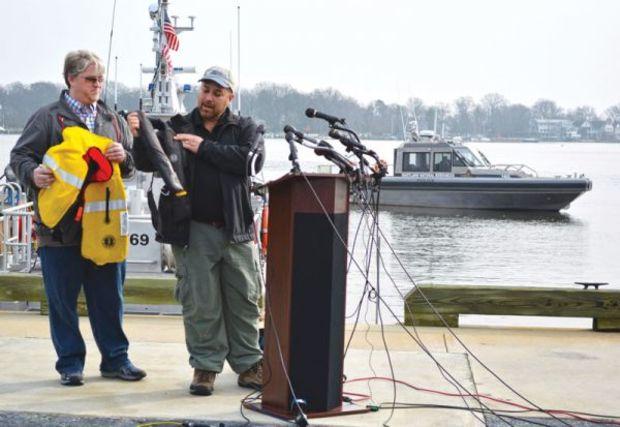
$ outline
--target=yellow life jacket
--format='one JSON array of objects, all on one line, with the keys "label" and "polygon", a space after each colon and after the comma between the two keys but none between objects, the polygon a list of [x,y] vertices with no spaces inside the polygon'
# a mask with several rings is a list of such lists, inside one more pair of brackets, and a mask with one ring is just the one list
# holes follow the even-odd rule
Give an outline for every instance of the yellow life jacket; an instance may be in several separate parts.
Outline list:
[{"label": "yellow life jacket", "polygon": [[81,252],[83,257],[91,260],[98,265],[125,261],[128,250],[128,217],[125,191],[118,164],[109,162],[103,155],[112,140],[92,133],[78,126],[64,128],[62,132],[63,142],[50,148],[44,156],[43,163],[52,170],[55,180],[52,185],[39,191],[38,200],[38,210],[41,221],[49,228],[55,227],[79,198],[83,198],[83,206],[79,206],[76,221],[81,219],[82,227]]}]

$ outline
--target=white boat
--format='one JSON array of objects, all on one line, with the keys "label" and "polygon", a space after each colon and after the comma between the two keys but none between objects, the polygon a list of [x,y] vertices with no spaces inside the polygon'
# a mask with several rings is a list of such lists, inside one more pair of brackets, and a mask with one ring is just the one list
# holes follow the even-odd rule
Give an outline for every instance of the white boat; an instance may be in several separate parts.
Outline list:
[{"label": "white boat", "polygon": [[405,142],[394,150],[394,171],[393,176],[384,177],[381,183],[380,204],[387,206],[402,206],[434,208],[556,211],[567,208],[572,201],[592,188],[592,182],[584,177],[539,177],[535,171],[525,165],[492,165],[481,152],[475,153],[463,144],[445,141],[435,141],[435,137],[431,135],[426,139],[421,131],[419,142]]},{"label": "white boat", "polygon": [[[171,23],[168,17],[168,0],[161,0],[149,7],[148,12],[152,22],[150,29],[153,33],[154,67],[142,66],[141,73],[149,75],[150,80],[145,97],[141,94],[139,104],[148,117],[166,120],[177,114],[185,114],[186,110],[183,101],[184,95],[192,90],[192,85],[180,85],[175,75],[185,73],[195,73],[195,67],[172,67],[169,59],[170,51],[167,37],[163,26],[174,27],[175,38],[184,31],[194,31],[194,17],[189,17],[189,26],[177,25],[176,16]],[[127,271],[131,273],[155,273],[174,270],[174,260],[169,245],[163,245],[156,241],[156,233],[153,227],[146,197],[146,192],[150,186],[157,200],[163,182],[159,177],[152,178],[151,174],[137,171],[132,178],[125,181],[128,197],[130,248],[127,260]]]}]

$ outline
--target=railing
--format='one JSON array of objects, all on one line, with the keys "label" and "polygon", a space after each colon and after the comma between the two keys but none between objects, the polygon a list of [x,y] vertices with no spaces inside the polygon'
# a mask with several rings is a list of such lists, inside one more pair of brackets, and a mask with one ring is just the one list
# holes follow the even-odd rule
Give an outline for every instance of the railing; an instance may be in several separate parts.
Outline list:
[{"label": "railing", "polygon": [[32,268],[32,221],[33,217],[32,206],[32,201],[2,210],[3,234],[3,253],[2,268],[3,272],[14,271],[29,272]]},{"label": "railing", "polygon": [[2,272],[13,271],[29,272],[32,268],[32,221],[33,217],[32,206],[32,202],[24,203],[20,202],[26,198],[22,192],[19,184],[14,182],[8,182],[0,184],[0,193],[4,195],[2,202],[2,228],[3,232],[2,239]]},{"label": "railing", "polygon": [[495,168],[502,169],[510,173],[514,173],[523,176],[539,177],[537,171],[530,167],[526,165],[522,164],[494,164],[490,167]]}]

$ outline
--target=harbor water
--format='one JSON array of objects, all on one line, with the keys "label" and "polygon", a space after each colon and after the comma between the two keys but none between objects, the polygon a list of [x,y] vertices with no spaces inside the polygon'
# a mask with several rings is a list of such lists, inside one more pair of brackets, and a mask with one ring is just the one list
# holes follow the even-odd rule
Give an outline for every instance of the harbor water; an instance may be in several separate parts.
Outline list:
[{"label": "harbor water", "polygon": [[[572,203],[569,209],[556,213],[540,213],[439,210],[407,208],[385,208],[379,213],[380,227],[385,240],[380,242],[382,270],[377,284],[376,259],[372,259],[369,279],[373,286],[378,287],[384,300],[402,317],[402,298],[416,283],[575,287],[574,281],[609,282],[613,288],[620,289],[620,229],[617,218],[620,206],[620,144],[589,143],[467,143],[469,147],[483,152],[493,164],[525,164],[535,169],[541,177],[582,173],[593,181],[593,188]],[[267,140],[267,159],[262,177],[267,181],[277,178],[289,170],[288,147],[285,140]],[[349,244],[355,243],[355,259],[360,266],[365,266],[366,248],[370,238],[367,224],[358,207],[352,207],[349,225]],[[347,313],[352,314],[363,292],[364,275],[352,264],[348,278]],[[300,165],[305,172],[316,172],[319,166],[328,164],[308,149],[299,146]],[[365,141],[367,145],[391,164],[397,141]],[[7,164],[10,150],[17,139],[17,135],[0,135],[0,163]]]},{"label": "harbor water", "polygon": [[[383,208],[379,215],[381,230],[387,241],[379,243],[382,263],[378,286],[384,299],[399,316],[403,313],[402,297],[417,283],[525,286],[576,287],[575,281],[610,282],[609,288],[620,288],[620,228],[617,219],[620,206],[620,144],[588,143],[490,143],[466,143],[471,148],[482,151],[494,164],[525,164],[536,170],[540,176],[583,174],[593,181],[593,188],[573,202],[569,208],[558,213],[457,210],[438,210],[415,208]],[[290,169],[287,144],[281,140],[270,140],[267,145],[266,179],[273,179]],[[348,313],[352,314],[362,294],[365,281],[359,270],[353,264],[348,277]],[[392,165],[393,149],[401,143],[394,141],[364,141],[368,146],[376,151]],[[314,172],[323,161],[310,150],[300,146],[299,154],[302,170]],[[369,235],[364,224],[356,239],[355,258],[363,265]],[[349,224],[349,244],[353,243],[360,218],[360,210],[353,207]],[[372,260],[369,278],[373,286],[377,286],[375,267],[377,260]],[[368,320],[376,318],[369,309]]]}]

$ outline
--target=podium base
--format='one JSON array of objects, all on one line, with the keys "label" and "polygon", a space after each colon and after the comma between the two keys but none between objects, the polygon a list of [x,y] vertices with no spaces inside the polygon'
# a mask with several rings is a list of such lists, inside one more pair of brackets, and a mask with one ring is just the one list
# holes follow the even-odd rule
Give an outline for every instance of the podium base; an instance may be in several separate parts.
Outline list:
[{"label": "podium base", "polygon": [[[370,409],[349,403],[344,403],[341,406],[325,412],[306,412],[305,414],[309,419],[348,415],[360,414],[370,412]],[[289,421],[294,419],[296,414],[282,409],[263,404],[259,402],[250,402],[242,404],[246,408],[267,415],[284,420]]]}]

